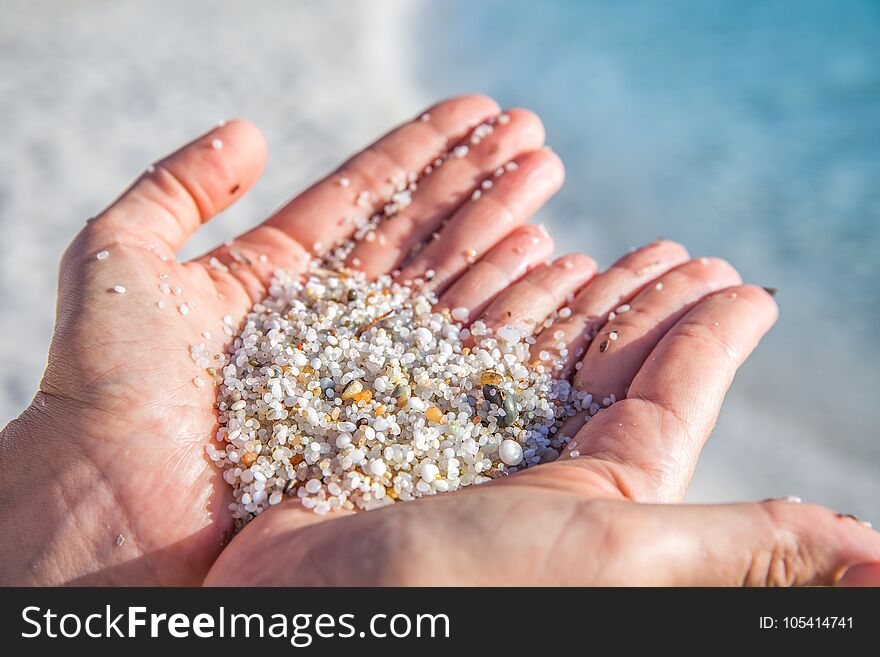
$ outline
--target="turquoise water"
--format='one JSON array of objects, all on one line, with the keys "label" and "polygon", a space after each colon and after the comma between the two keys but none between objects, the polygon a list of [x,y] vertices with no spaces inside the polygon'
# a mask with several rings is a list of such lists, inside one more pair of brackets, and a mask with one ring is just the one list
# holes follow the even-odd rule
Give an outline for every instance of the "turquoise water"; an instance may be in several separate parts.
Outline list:
[{"label": "turquoise water", "polygon": [[[719,255],[736,264],[747,281],[780,288],[781,320],[745,369],[734,389],[736,397],[770,409],[776,420],[796,428],[783,450],[776,441],[780,430],[764,427],[771,452],[766,474],[792,463],[791,451],[806,446],[822,454],[842,453],[880,465],[880,441],[877,437],[880,352],[876,342],[880,302],[880,3],[871,1],[829,2],[761,1],[569,1],[553,2],[438,2],[423,24],[425,52],[418,71],[433,95],[474,89],[488,92],[505,104],[534,108],[545,120],[549,142],[567,163],[568,184],[544,213],[561,244],[594,253],[604,265],[627,248],[663,236],[684,242],[694,255]],[[749,422],[725,416],[719,430],[738,435]],[[845,477],[846,465],[834,477]]]}]

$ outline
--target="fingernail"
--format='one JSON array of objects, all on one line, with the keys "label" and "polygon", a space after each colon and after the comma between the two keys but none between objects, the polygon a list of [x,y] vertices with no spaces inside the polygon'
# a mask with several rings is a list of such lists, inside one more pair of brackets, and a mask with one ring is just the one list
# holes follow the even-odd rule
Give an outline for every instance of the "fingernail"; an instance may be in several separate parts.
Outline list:
[{"label": "fingernail", "polygon": [[853,514],[848,514],[838,513],[837,516],[839,518],[844,518],[853,520],[857,522],[863,526],[867,528],[872,528],[873,526],[871,522],[862,520]]},{"label": "fingernail", "polygon": [[765,501],[763,502],[783,501],[791,503],[801,503],[804,501],[800,497],[793,495],[788,495],[788,496],[777,498],[768,498],[762,501]]},{"label": "fingernail", "polygon": [[850,566],[837,583],[836,586],[843,587],[880,587],[880,562],[868,562]]},{"label": "fingernail", "polygon": [[776,297],[778,293],[778,288],[772,287],[766,287],[766,286],[762,288],[766,292],[772,297]]}]

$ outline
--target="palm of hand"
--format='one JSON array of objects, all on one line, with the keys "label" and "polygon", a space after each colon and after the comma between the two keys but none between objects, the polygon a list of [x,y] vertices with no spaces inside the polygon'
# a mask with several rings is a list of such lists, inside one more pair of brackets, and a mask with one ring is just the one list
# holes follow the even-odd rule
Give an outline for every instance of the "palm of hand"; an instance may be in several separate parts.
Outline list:
[{"label": "palm of hand", "polygon": [[[196,227],[239,197],[257,179],[265,158],[265,142],[252,126],[238,121],[218,128],[152,167],[74,240],[62,263],[56,332],[40,393],[26,415],[52,419],[59,444],[70,464],[59,487],[89,479],[87,494],[76,502],[78,530],[102,534],[94,559],[80,566],[79,577],[60,576],[61,581],[142,581],[164,583],[199,583],[232,530],[229,489],[204,453],[216,429],[215,390],[209,376],[191,358],[191,346],[202,342],[212,354],[223,353],[248,308],[263,295],[272,271],[279,266],[295,271],[351,233],[355,219],[381,209],[389,194],[469,134],[470,129],[497,116],[498,106],[484,97],[461,97],[430,108],[431,117],[408,122],[344,164],[338,171],[297,197],[260,226],[193,262],[177,262],[174,253]],[[561,185],[562,171],[557,157],[541,148],[544,132],[534,114],[515,110],[465,158],[454,157],[413,195],[412,218],[400,216],[378,231],[377,245],[361,243],[350,262],[374,275],[391,270],[444,223],[449,244],[430,243],[409,266],[438,271],[433,283],[455,303],[475,309],[553,251],[545,231],[520,225]],[[489,195],[489,213],[464,203],[474,187],[513,159],[519,161]],[[452,249],[476,219],[483,230],[473,246],[490,273],[466,272],[475,257]]]},{"label": "palm of hand", "polygon": [[[228,488],[203,453],[216,428],[215,390],[190,355],[190,345],[204,343],[212,353],[222,352],[229,341],[227,325],[237,326],[278,265],[295,270],[352,232],[352,216],[377,208],[411,171],[436,168],[412,196],[412,206],[377,229],[378,238],[360,243],[347,262],[375,275],[405,264],[401,278],[414,278],[433,268],[442,306],[465,306],[492,325],[509,322],[535,326],[576,292],[570,314],[541,332],[534,353],[564,344],[570,352],[564,373],[581,389],[623,400],[584,423],[572,417],[562,431],[576,438],[560,461],[460,493],[324,521],[291,502],[265,512],[223,552],[208,580],[221,583],[267,583],[258,558],[269,548],[291,565],[288,583],[610,583],[654,581],[632,565],[645,557],[640,542],[653,545],[653,556],[666,558],[663,583],[680,583],[682,572],[704,582],[687,564],[694,555],[725,554],[705,533],[728,537],[744,524],[761,524],[767,531],[749,537],[763,554],[776,550],[779,528],[810,524],[781,504],[715,510],[630,504],[679,501],[734,371],[775,318],[775,307],[760,289],[740,285],[735,271],[720,261],[689,261],[680,246],[662,241],[628,255],[598,277],[588,258],[572,257],[540,265],[553,249],[546,232],[521,225],[561,184],[561,164],[541,148],[544,133],[534,115],[514,110],[502,124],[490,120],[498,108],[486,98],[468,97],[445,102],[386,136],[244,236],[192,262],[178,263],[172,255],[197,226],[240,196],[257,178],[265,156],[263,142],[250,126],[238,122],[221,127],[161,162],[75,240],[63,262],[57,329],[35,414],[49,417],[66,466],[62,484],[90,482],[74,510],[80,531],[101,537],[89,560],[54,581],[102,581],[188,584],[201,582],[231,531]],[[810,540],[835,544],[835,554],[805,564],[791,581],[820,581],[857,554],[854,522],[844,533],[826,510],[804,507],[814,530]],[[470,153],[438,167],[435,160],[484,120],[495,130],[470,145]],[[734,581],[744,581],[742,559],[715,569]],[[627,300],[634,310],[606,323],[607,314]],[[792,550],[770,562],[788,566]]]}]

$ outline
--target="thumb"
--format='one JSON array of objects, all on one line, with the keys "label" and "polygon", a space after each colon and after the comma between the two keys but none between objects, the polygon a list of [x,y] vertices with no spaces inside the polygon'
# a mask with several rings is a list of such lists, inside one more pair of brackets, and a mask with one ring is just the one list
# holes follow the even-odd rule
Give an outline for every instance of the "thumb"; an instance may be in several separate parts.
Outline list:
[{"label": "thumb", "polygon": [[[855,517],[838,513],[822,507],[783,500],[771,500],[760,503],[707,506],[691,505],[633,505],[632,512],[639,515],[626,521],[627,529],[644,534],[636,538],[640,553],[636,555],[637,562],[653,564],[652,573],[643,583],[680,586],[774,586],[829,585],[836,584],[847,571],[856,572],[855,566],[864,569],[872,562],[880,562],[880,535]],[[618,574],[623,582],[635,577],[622,568]]]},{"label": "thumb", "polygon": [[266,142],[257,128],[244,120],[235,120],[216,127],[153,165],[98,217],[98,225],[110,230],[117,229],[148,235],[176,252],[199,226],[239,199],[258,178],[266,161]]}]

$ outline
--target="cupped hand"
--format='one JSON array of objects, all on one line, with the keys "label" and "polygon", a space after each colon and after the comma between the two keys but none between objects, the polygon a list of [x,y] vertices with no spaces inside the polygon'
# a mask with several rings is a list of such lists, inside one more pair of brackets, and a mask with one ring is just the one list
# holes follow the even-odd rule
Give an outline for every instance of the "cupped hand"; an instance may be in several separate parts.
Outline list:
[{"label": "cupped hand", "polygon": [[376,212],[390,214],[351,253],[347,264],[376,275],[412,262],[435,273],[430,283],[447,303],[477,309],[551,254],[553,246],[545,230],[523,224],[560,186],[564,175],[558,158],[543,147],[543,127],[535,115],[522,109],[500,113],[495,102],[479,95],[443,101],[375,142],[250,231],[189,262],[179,262],[174,255],[198,227],[241,197],[259,176],[266,157],[265,141],[252,125],[237,120],[218,127],[148,169],[116,202],[86,225],[65,254],[61,267],[56,330],[40,391],[27,411],[5,429],[2,436],[0,578],[5,583],[199,584],[231,534],[230,490],[204,453],[217,428],[216,391],[209,375],[191,357],[192,346],[202,344],[214,355],[224,352],[242,317],[262,295],[275,267],[301,271],[312,256],[322,256],[353,234],[362,221]]},{"label": "cupped hand", "polygon": [[[876,582],[876,566],[857,566],[880,561],[880,536],[855,518],[791,499],[711,506],[680,505],[702,447],[710,433],[735,372],[776,319],[776,304],[764,289],[742,284],[736,271],[722,260],[702,258],[691,261],[681,246],[662,240],[630,254],[587,282],[570,274],[592,269],[583,258],[567,259],[532,271],[490,303],[481,316],[490,325],[514,323],[538,330],[532,356],[544,357],[563,350],[565,365],[559,375],[570,377],[576,389],[593,394],[592,416],[570,418],[560,431],[572,439],[558,459],[479,486],[364,513],[317,516],[290,499],[258,516],[233,540],[210,571],[206,583],[216,585],[787,585],[836,583],[849,568],[847,582]],[[545,327],[545,318],[562,305],[557,319]]]}]

